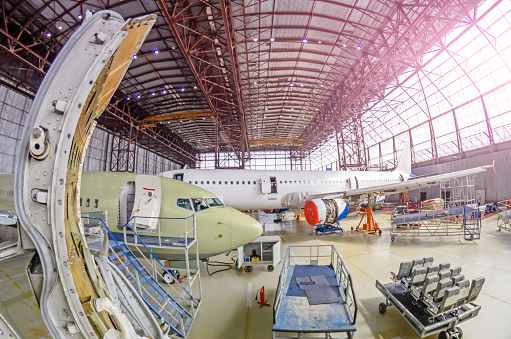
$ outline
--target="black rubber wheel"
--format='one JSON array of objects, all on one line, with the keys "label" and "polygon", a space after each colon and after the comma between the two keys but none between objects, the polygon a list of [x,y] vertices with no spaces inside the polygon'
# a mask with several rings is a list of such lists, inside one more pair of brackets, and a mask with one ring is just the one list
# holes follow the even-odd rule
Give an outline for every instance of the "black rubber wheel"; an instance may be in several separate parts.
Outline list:
[{"label": "black rubber wheel", "polygon": [[248,273],[252,271],[252,267],[250,266],[245,266],[244,269],[245,272]]},{"label": "black rubber wheel", "polygon": [[351,228],[352,232],[354,229],[352,226]]},{"label": "black rubber wheel", "polygon": [[439,339],[450,339],[450,336],[448,332],[447,331],[443,331],[439,333],[438,338]]},{"label": "black rubber wheel", "polygon": [[392,242],[395,241],[395,237],[393,236],[391,236],[391,240]]},{"label": "black rubber wheel", "polygon": [[385,314],[387,309],[387,306],[385,302],[381,302],[379,305],[378,309],[381,314]]},{"label": "black rubber wheel", "polygon": [[458,332],[458,339],[461,339],[463,336],[463,332],[461,328],[460,327],[456,327],[456,328]]},{"label": "black rubber wheel", "polygon": [[267,267],[267,271],[270,272],[272,272],[274,270],[274,266],[272,265],[268,265]]},{"label": "black rubber wheel", "polygon": [[379,232],[379,236],[380,235],[382,234],[382,230],[380,228],[378,232]]},{"label": "black rubber wheel", "polygon": [[175,271],[170,271],[171,274],[167,273],[169,272],[164,272],[162,276],[164,281],[169,284],[174,284],[176,282],[174,277],[175,275]]}]

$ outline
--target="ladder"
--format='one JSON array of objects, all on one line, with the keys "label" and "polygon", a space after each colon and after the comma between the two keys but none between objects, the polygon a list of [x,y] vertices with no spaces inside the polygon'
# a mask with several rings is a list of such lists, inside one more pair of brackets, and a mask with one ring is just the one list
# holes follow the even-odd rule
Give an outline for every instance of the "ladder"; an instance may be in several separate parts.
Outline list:
[{"label": "ladder", "polygon": [[134,233],[138,238],[138,243],[144,246],[154,261],[161,266],[165,272],[173,277],[178,287],[182,289],[192,305],[197,305],[197,308],[187,309],[181,304],[182,298],[178,299],[167,292],[167,291],[139,260],[130,249],[126,243],[118,241],[110,231],[104,221],[100,219],[108,233],[109,240],[108,253],[109,260],[117,266],[124,275],[131,283],[157,318],[161,320],[161,325],[165,332],[170,329],[174,330],[176,336],[185,339],[193,323],[194,317],[200,301],[195,300],[190,291],[183,287],[179,282],[154,255],[136,233]]},{"label": "ladder", "polygon": [[481,218],[481,214],[479,210],[479,202],[475,203],[476,209],[474,212],[466,212],[466,205],[464,205],[463,223],[464,235],[464,240],[476,240],[480,239],[481,228],[482,224]]}]

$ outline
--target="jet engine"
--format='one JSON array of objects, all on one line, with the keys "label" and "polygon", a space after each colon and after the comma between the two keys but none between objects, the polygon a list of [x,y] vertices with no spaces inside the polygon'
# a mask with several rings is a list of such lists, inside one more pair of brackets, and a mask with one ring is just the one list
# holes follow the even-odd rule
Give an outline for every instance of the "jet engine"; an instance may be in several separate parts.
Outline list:
[{"label": "jet engine", "polygon": [[314,199],[309,201],[305,203],[304,213],[307,221],[310,225],[315,226],[328,225],[332,225],[336,223],[347,216],[348,212],[348,206],[346,202],[342,199]]}]

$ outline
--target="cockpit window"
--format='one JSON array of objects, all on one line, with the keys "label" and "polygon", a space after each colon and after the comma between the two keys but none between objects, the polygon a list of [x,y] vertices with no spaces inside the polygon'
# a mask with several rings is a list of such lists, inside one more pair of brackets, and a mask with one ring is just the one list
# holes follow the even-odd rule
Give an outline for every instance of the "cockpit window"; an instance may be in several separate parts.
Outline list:
[{"label": "cockpit window", "polygon": [[225,205],[217,198],[207,198],[205,199],[204,199],[210,207],[214,207],[223,206]]},{"label": "cockpit window", "polygon": [[178,198],[177,201],[177,205],[178,207],[186,209],[191,211],[195,210],[192,207],[192,205],[190,199],[186,198]]},{"label": "cockpit window", "polygon": [[195,211],[199,211],[204,210],[208,208],[209,208],[208,203],[207,205],[206,199],[199,198],[195,198],[193,199],[195,210]]}]

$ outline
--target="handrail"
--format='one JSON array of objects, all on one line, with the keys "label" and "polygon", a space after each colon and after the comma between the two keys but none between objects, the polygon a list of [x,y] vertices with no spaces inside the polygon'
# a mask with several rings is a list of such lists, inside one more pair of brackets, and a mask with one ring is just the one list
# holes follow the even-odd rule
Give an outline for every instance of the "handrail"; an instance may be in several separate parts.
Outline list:
[{"label": "handrail", "polygon": [[[309,262],[316,259],[319,263],[319,258],[329,258],[334,269],[338,280],[340,293],[345,297],[346,309],[351,319],[350,320],[351,324],[355,325],[358,312],[358,306],[354,289],[351,275],[336,248],[332,245],[291,245],[293,246],[288,246],[281,271],[274,300],[273,311],[273,323],[276,324],[276,317],[284,292],[285,294],[284,287],[288,269],[292,258],[308,258]],[[309,250],[308,255],[299,255],[291,253],[293,248],[308,248]],[[324,255],[320,253],[320,248],[329,248],[330,253]],[[315,254],[313,254],[313,249],[316,249]]]},{"label": "handrail", "polygon": [[[90,218],[89,216],[89,220],[90,219],[96,220],[95,219],[99,220],[112,238],[118,247],[122,250],[126,257],[135,268],[136,266],[133,261],[128,254],[127,256],[125,252],[121,247],[121,246],[117,240],[113,237],[113,235],[106,224],[103,219],[97,218]],[[173,297],[165,291],[166,293],[175,304],[179,306],[180,309],[190,316],[192,316],[188,311],[184,309],[182,305]],[[152,283],[149,280],[148,282],[151,286],[153,289],[158,290],[156,286]],[[189,294],[193,301],[193,298],[189,292],[181,285],[179,284],[187,294]],[[144,266],[143,270],[147,273],[147,275],[151,276],[151,275]],[[161,262],[155,257],[156,261],[161,264]],[[151,305],[147,305],[155,311]],[[179,312],[179,309],[178,311],[182,316],[184,312]],[[149,252],[152,254],[151,250]]]},{"label": "handrail", "polygon": [[[129,223],[133,217],[123,227],[124,229],[127,225],[141,243],[147,250],[155,261],[162,267],[165,272],[169,274],[173,277],[175,282],[189,295],[193,302],[194,298],[190,292],[179,282],[171,272],[169,272],[161,262],[148,247],[143,241],[140,237],[137,232],[133,230],[133,229]],[[100,218],[87,217],[88,219],[97,220],[101,221],[102,224],[105,228],[111,237],[115,242],[119,246],[120,246],[118,242],[113,235],[104,221]],[[181,305],[180,306],[183,310],[188,313]],[[195,215],[193,215],[194,221],[195,225]],[[174,219],[179,219],[178,217]]]}]

